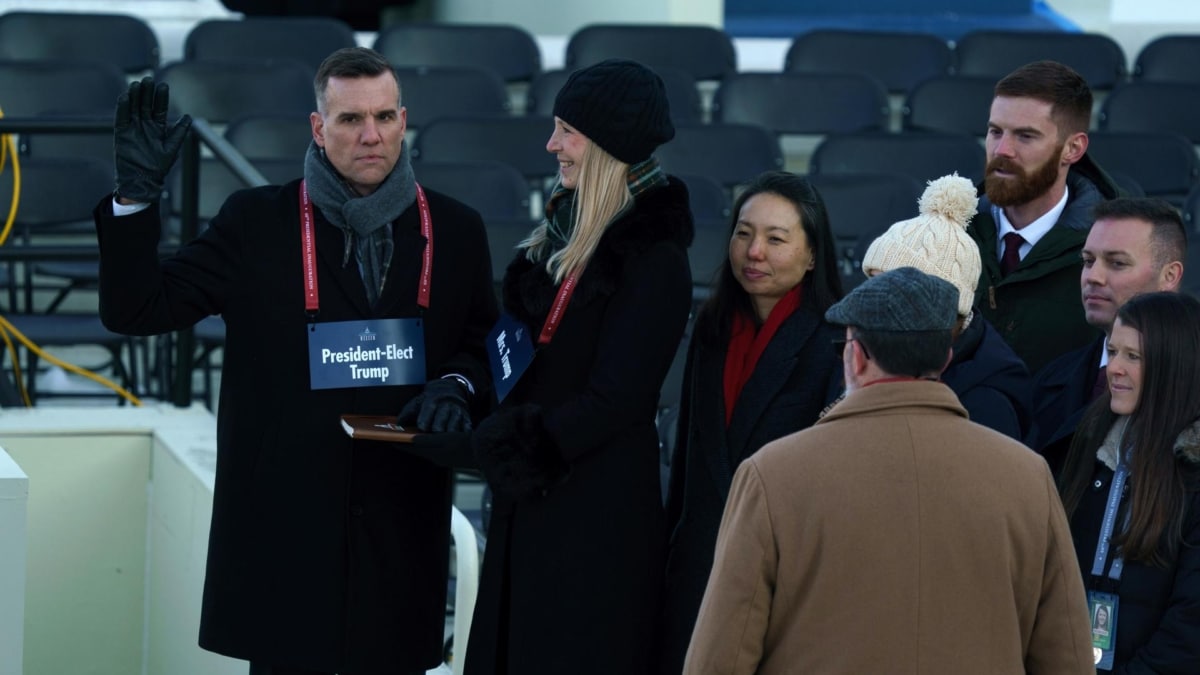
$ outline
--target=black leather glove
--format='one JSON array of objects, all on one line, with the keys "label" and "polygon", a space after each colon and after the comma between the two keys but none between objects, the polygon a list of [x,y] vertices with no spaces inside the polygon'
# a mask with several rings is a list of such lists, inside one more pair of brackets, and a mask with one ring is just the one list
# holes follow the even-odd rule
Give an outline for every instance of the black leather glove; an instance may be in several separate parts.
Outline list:
[{"label": "black leather glove", "polygon": [[160,199],[166,176],[174,163],[192,122],[190,116],[184,115],[168,130],[167,123],[169,88],[165,82],[155,83],[150,76],[131,84],[127,91],[119,96],[114,120],[114,150],[116,173],[116,193],[118,197],[145,203],[155,202]]},{"label": "black leather glove", "polygon": [[470,431],[472,427],[470,416],[466,387],[456,379],[448,377],[430,381],[426,384],[423,392],[412,399],[405,405],[398,417],[398,424],[408,427],[415,423],[417,430],[436,433]]}]

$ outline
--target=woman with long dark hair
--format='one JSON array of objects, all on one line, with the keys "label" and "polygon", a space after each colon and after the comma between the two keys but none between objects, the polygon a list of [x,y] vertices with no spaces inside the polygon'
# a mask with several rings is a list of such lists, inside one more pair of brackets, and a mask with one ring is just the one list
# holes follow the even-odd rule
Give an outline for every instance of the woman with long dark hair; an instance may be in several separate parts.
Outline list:
[{"label": "woman with long dark hair", "polygon": [[1091,616],[1103,613],[1107,620],[1103,630],[1093,629],[1093,644],[1099,670],[1119,673],[1200,674],[1200,352],[1200,301],[1187,295],[1163,292],[1135,296],[1119,309],[1106,349],[1108,353],[1107,377],[1110,388],[1089,407],[1072,442],[1059,485],[1088,592]]},{"label": "woman with long dark hair", "polygon": [[680,673],[712,565],[718,529],[733,476],[740,462],[769,441],[810,426],[841,387],[841,362],[832,346],[840,331],[825,322],[823,313],[842,296],[834,241],[824,203],[814,187],[804,178],[785,172],[767,172],[750,183],[734,205],[728,259],[718,273],[713,293],[698,313],[685,368],[676,447],[672,461],[667,513],[670,532],[661,673]]}]

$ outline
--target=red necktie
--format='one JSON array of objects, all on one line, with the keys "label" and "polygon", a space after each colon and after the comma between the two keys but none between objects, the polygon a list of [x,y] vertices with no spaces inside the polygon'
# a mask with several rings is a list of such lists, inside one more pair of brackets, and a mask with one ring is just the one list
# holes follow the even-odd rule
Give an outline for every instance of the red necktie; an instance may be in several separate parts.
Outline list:
[{"label": "red necktie", "polygon": [[1016,269],[1020,262],[1019,248],[1025,241],[1021,235],[1015,232],[1011,232],[1004,235],[1004,241],[1005,247],[1000,265],[1002,276],[1008,276],[1012,271]]}]

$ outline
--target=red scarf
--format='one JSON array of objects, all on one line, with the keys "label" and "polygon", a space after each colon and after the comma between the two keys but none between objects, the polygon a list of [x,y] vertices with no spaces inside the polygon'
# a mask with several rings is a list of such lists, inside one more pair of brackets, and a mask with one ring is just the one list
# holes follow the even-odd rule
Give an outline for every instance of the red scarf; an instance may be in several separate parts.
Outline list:
[{"label": "red scarf", "polygon": [[801,300],[801,286],[798,285],[781,298],[773,308],[764,324],[756,330],[754,321],[743,312],[736,312],[733,318],[729,343],[724,366],[723,380],[726,427],[730,424],[737,399],[745,385],[752,375],[758,361],[780,326],[799,307]]}]

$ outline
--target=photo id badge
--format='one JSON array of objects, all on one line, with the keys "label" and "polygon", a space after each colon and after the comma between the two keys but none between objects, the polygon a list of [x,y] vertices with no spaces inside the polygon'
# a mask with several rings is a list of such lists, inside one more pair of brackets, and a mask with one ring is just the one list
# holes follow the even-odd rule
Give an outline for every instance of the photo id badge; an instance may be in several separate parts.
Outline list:
[{"label": "photo id badge", "polygon": [[312,389],[327,389],[425,384],[425,350],[422,319],[417,318],[375,319],[308,324],[310,384]]},{"label": "photo id badge", "polygon": [[1104,593],[1096,591],[1088,591],[1088,598],[1094,659],[1097,670],[1111,671],[1113,667],[1119,598],[1116,594]]},{"label": "photo id badge", "polygon": [[486,345],[498,402],[503,401],[532,362],[534,355],[534,347],[530,332],[524,324],[506,313],[502,313],[498,321],[489,333]]}]

